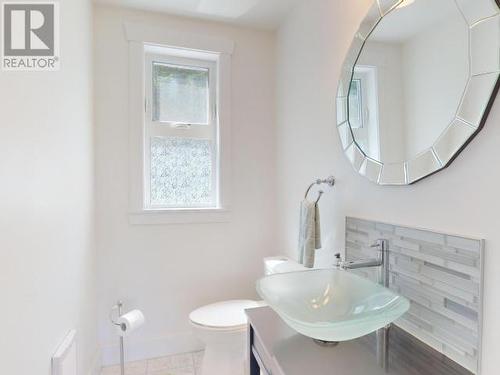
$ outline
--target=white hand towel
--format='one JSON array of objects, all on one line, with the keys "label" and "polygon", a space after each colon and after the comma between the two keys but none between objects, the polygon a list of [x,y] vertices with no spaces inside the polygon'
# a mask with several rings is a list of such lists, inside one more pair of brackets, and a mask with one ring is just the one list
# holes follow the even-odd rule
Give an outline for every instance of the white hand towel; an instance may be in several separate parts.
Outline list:
[{"label": "white hand towel", "polygon": [[321,236],[320,214],[319,207],[317,203],[315,203],[315,219],[314,217],[315,223],[315,249],[321,249],[322,245]]},{"label": "white hand towel", "polygon": [[316,203],[306,200],[301,202],[300,213],[299,242],[299,261],[306,267],[311,268],[314,266],[315,254],[315,250],[321,248],[321,239],[320,224],[319,209]]}]

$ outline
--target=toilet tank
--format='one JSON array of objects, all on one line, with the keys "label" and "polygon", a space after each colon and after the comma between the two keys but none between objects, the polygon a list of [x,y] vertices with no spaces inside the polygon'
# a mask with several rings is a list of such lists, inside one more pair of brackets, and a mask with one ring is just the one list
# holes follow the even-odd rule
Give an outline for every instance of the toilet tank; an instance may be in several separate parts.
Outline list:
[{"label": "toilet tank", "polygon": [[308,269],[301,264],[285,256],[277,256],[273,257],[267,257],[263,259],[264,265],[264,272],[265,276],[280,273],[303,271]]}]

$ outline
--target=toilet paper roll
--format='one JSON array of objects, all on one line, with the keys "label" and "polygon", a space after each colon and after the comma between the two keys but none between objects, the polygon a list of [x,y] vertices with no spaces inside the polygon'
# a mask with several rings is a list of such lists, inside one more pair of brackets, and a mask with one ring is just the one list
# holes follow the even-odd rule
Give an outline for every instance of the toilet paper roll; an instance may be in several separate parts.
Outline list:
[{"label": "toilet paper roll", "polygon": [[121,336],[128,336],[132,332],[143,325],[145,321],[145,318],[143,314],[140,310],[133,310],[119,317],[117,321],[120,324],[117,327],[118,334]]}]

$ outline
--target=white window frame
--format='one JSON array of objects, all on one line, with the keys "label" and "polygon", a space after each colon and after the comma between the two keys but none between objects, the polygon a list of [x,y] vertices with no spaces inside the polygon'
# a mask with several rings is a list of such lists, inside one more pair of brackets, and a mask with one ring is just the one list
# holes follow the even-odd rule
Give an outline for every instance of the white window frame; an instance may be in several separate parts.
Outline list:
[{"label": "white window frame", "polygon": [[378,91],[378,71],[376,66],[364,65],[360,65],[355,68],[353,78],[359,80],[361,84],[361,114],[363,126],[359,128],[353,128],[352,130],[356,139],[364,139],[366,142],[366,146],[370,148],[372,155],[370,156],[379,159],[381,150],[379,128],[379,107],[377,91]]},{"label": "white window frame", "polygon": [[[218,80],[217,73],[217,61],[196,59],[173,56],[166,49],[164,54],[152,53],[146,45],[145,56],[145,94],[146,106],[145,115],[144,178],[144,209],[187,209],[220,208],[219,197],[219,137],[217,113],[217,84]],[[151,189],[150,162],[150,142],[153,137],[172,137],[208,139],[213,141],[212,158],[212,203],[207,205],[197,205],[192,207],[180,206],[169,206],[153,205],[150,196]],[[153,120],[153,72],[152,68],[154,63],[160,63],[171,66],[189,67],[193,68],[208,69],[209,75],[208,111],[208,124],[190,124],[190,129],[175,128],[175,123]]]},{"label": "white window frame", "polygon": [[[231,181],[231,136],[230,132],[231,74],[231,55],[235,45],[232,41],[175,31],[158,26],[130,23],[125,23],[125,35],[129,45],[129,223],[134,224],[169,224],[227,222],[231,219],[230,191]],[[217,101],[218,157],[218,207],[180,208],[148,208],[145,204],[145,182],[146,144],[146,116],[147,106],[145,94],[146,90],[146,53],[156,46],[163,51],[168,51],[169,55],[181,59],[211,60],[215,55],[217,80],[216,95]]]}]

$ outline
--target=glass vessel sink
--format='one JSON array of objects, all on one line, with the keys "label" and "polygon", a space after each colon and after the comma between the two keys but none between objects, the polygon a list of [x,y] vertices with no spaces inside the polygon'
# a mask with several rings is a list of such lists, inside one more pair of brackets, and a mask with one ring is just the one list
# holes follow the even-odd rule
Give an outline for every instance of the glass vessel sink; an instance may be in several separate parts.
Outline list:
[{"label": "glass vessel sink", "polygon": [[298,332],[313,339],[330,342],[346,341],[360,337],[382,328],[402,316],[410,307],[409,301],[386,288],[354,274],[340,269],[324,269],[271,275],[260,279],[257,283],[257,290],[260,295],[269,305],[289,326]]}]

